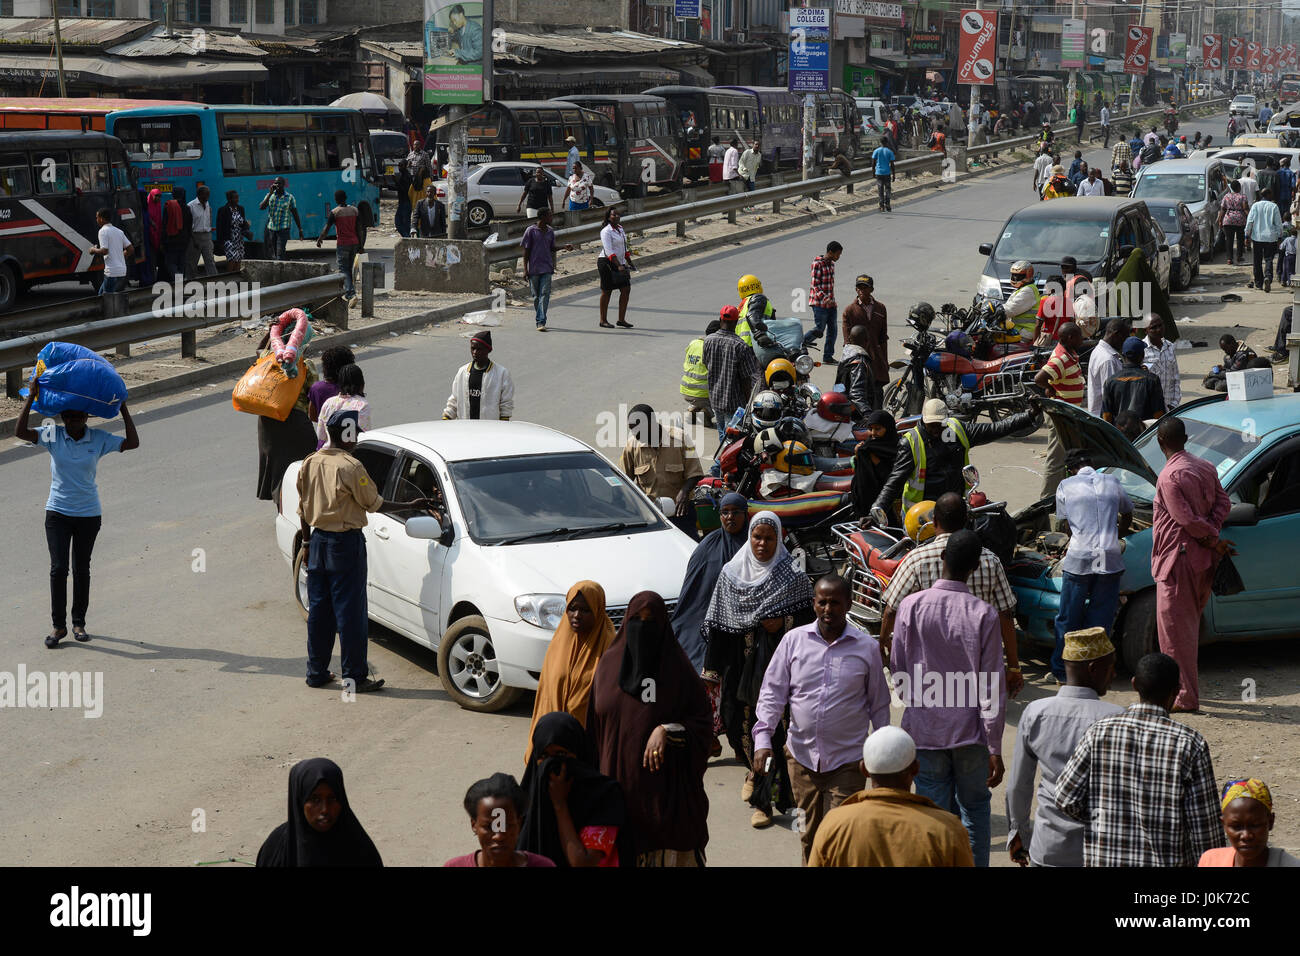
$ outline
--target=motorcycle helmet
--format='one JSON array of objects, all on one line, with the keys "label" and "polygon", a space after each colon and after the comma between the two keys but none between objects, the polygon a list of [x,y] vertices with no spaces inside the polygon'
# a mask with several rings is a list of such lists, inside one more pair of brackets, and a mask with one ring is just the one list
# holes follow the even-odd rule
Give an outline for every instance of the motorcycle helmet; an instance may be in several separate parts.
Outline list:
[{"label": "motorcycle helmet", "polygon": [[909,311],[908,322],[921,331],[927,331],[935,317],[935,312],[932,306],[926,302],[920,302]]},{"label": "motorcycle helmet", "polygon": [[970,335],[963,330],[958,329],[949,333],[945,340],[945,350],[966,358],[971,358],[974,350],[974,343]]},{"label": "motorcycle helmet", "polygon": [[775,469],[781,473],[799,475],[811,475],[814,471],[812,453],[808,446],[798,441],[787,441],[781,446],[781,450],[776,456],[774,464]]},{"label": "motorcycle helmet", "polygon": [[793,388],[796,382],[796,373],[794,365],[788,359],[781,358],[770,361],[765,372],[765,381],[769,389],[774,389],[781,392],[786,392]]},{"label": "motorcycle helmet", "polygon": [[759,432],[754,438],[751,447],[753,454],[757,457],[761,457],[766,454],[774,454],[780,450],[783,445],[776,429],[768,428]]},{"label": "motorcycle helmet", "polygon": [[826,392],[821,395],[816,407],[817,414],[825,420],[846,423],[852,420],[853,405],[844,393],[832,390]]},{"label": "motorcycle helmet", "polygon": [[743,300],[754,294],[762,294],[763,290],[761,281],[755,276],[751,274],[747,274],[740,278],[737,285],[738,293]]},{"label": "motorcycle helmet", "polygon": [[904,520],[904,528],[908,537],[921,544],[935,537],[937,533],[937,528],[933,521],[934,501],[924,500],[911,506],[906,513]]},{"label": "motorcycle helmet", "polygon": [[751,417],[756,428],[769,428],[775,425],[780,419],[782,415],[782,403],[780,397],[775,391],[765,390],[756,395],[751,406]]}]

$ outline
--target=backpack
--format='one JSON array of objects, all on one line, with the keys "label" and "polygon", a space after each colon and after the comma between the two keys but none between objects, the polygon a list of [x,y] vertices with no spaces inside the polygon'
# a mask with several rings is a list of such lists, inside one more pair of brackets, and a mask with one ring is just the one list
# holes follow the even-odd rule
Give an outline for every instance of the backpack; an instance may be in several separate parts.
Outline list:
[{"label": "backpack", "polygon": [[1143,165],[1153,164],[1161,159],[1161,151],[1158,144],[1151,143],[1145,145],[1141,150],[1139,155]]}]

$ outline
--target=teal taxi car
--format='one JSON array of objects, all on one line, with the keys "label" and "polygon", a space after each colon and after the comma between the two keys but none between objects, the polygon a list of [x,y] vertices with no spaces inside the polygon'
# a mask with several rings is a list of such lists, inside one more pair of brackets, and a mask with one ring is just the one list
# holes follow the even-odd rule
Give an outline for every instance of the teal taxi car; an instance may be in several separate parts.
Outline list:
[{"label": "teal taxi car", "polygon": [[[1202,618],[1200,642],[1300,637],[1300,393],[1248,401],[1229,401],[1221,394],[1191,400],[1170,413],[1184,419],[1188,436],[1187,451],[1212,462],[1233,505],[1220,536],[1235,543],[1235,562],[1245,588],[1235,595],[1213,595]],[[1097,468],[1116,475],[1135,505],[1133,532],[1124,539],[1124,569],[1121,585],[1122,602],[1112,638],[1123,662],[1130,670],[1143,655],[1157,649],[1155,591],[1151,571],[1151,525],[1156,479],[1165,462],[1153,425],[1132,443],[1110,424],[1068,404],[1047,399],[1043,404],[1067,447],[1087,447]],[[1062,582],[1060,566],[1066,538],[1049,533],[1048,518],[1055,500],[1047,497],[1016,514],[1020,545],[1006,571],[1018,598],[1017,617],[1022,637],[1041,644],[1052,644]]]}]

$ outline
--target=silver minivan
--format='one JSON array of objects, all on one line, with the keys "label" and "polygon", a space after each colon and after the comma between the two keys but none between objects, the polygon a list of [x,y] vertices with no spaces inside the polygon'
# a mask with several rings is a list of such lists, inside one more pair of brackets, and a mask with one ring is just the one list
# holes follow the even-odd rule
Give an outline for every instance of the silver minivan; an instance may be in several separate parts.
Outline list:
[{"label": "silver minivan", "polygon": [[1228,181],[1236,174],[1236,166],[1232,161],[1224,159],[1222,152],[1210,157],[1163,160],[1140,168],[1132,193],[1133,198],[1177,200],[1185,202],[1194,216],[1200,236],[1200,254],[1203,261],[1209,261],[1220,241],[1221,231],[1217,223],[1220,199],[1228,188]]}]

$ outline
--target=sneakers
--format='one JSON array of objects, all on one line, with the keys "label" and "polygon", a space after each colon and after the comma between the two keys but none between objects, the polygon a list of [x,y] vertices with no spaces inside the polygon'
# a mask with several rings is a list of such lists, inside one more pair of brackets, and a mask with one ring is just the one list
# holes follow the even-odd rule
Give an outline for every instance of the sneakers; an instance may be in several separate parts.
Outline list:
[{"label": "sneakers", "polygon": [[1265,293],[1269,293],[1271,290],[1272,279],[1266,279],[1264,283],[1263,289]]},{"label": "sneakers", "polygon": [[774,821],[771,815],[760,809],[755,809],[751,817],[751,826],[756,829],[763,829],[772,826]]},{"label": "sneakers", "polygon": [[748,803],[754,791],[754,786],[752,777],[747,776],[742,786],[741,793],[742,802]]},{"label": "sneakers", "polygon": [[822,360],[821,364],[827,366],[836,366],[839,364],[837,360],[832,357],[827,357]]},{"label": "sneakers", "polygon": [[1289,355],[1280,353],[1281,352],[1273,351],[1270,357],[1270,362],[1275,365],[1282,364],[1286,364],[1289,360]]}]

